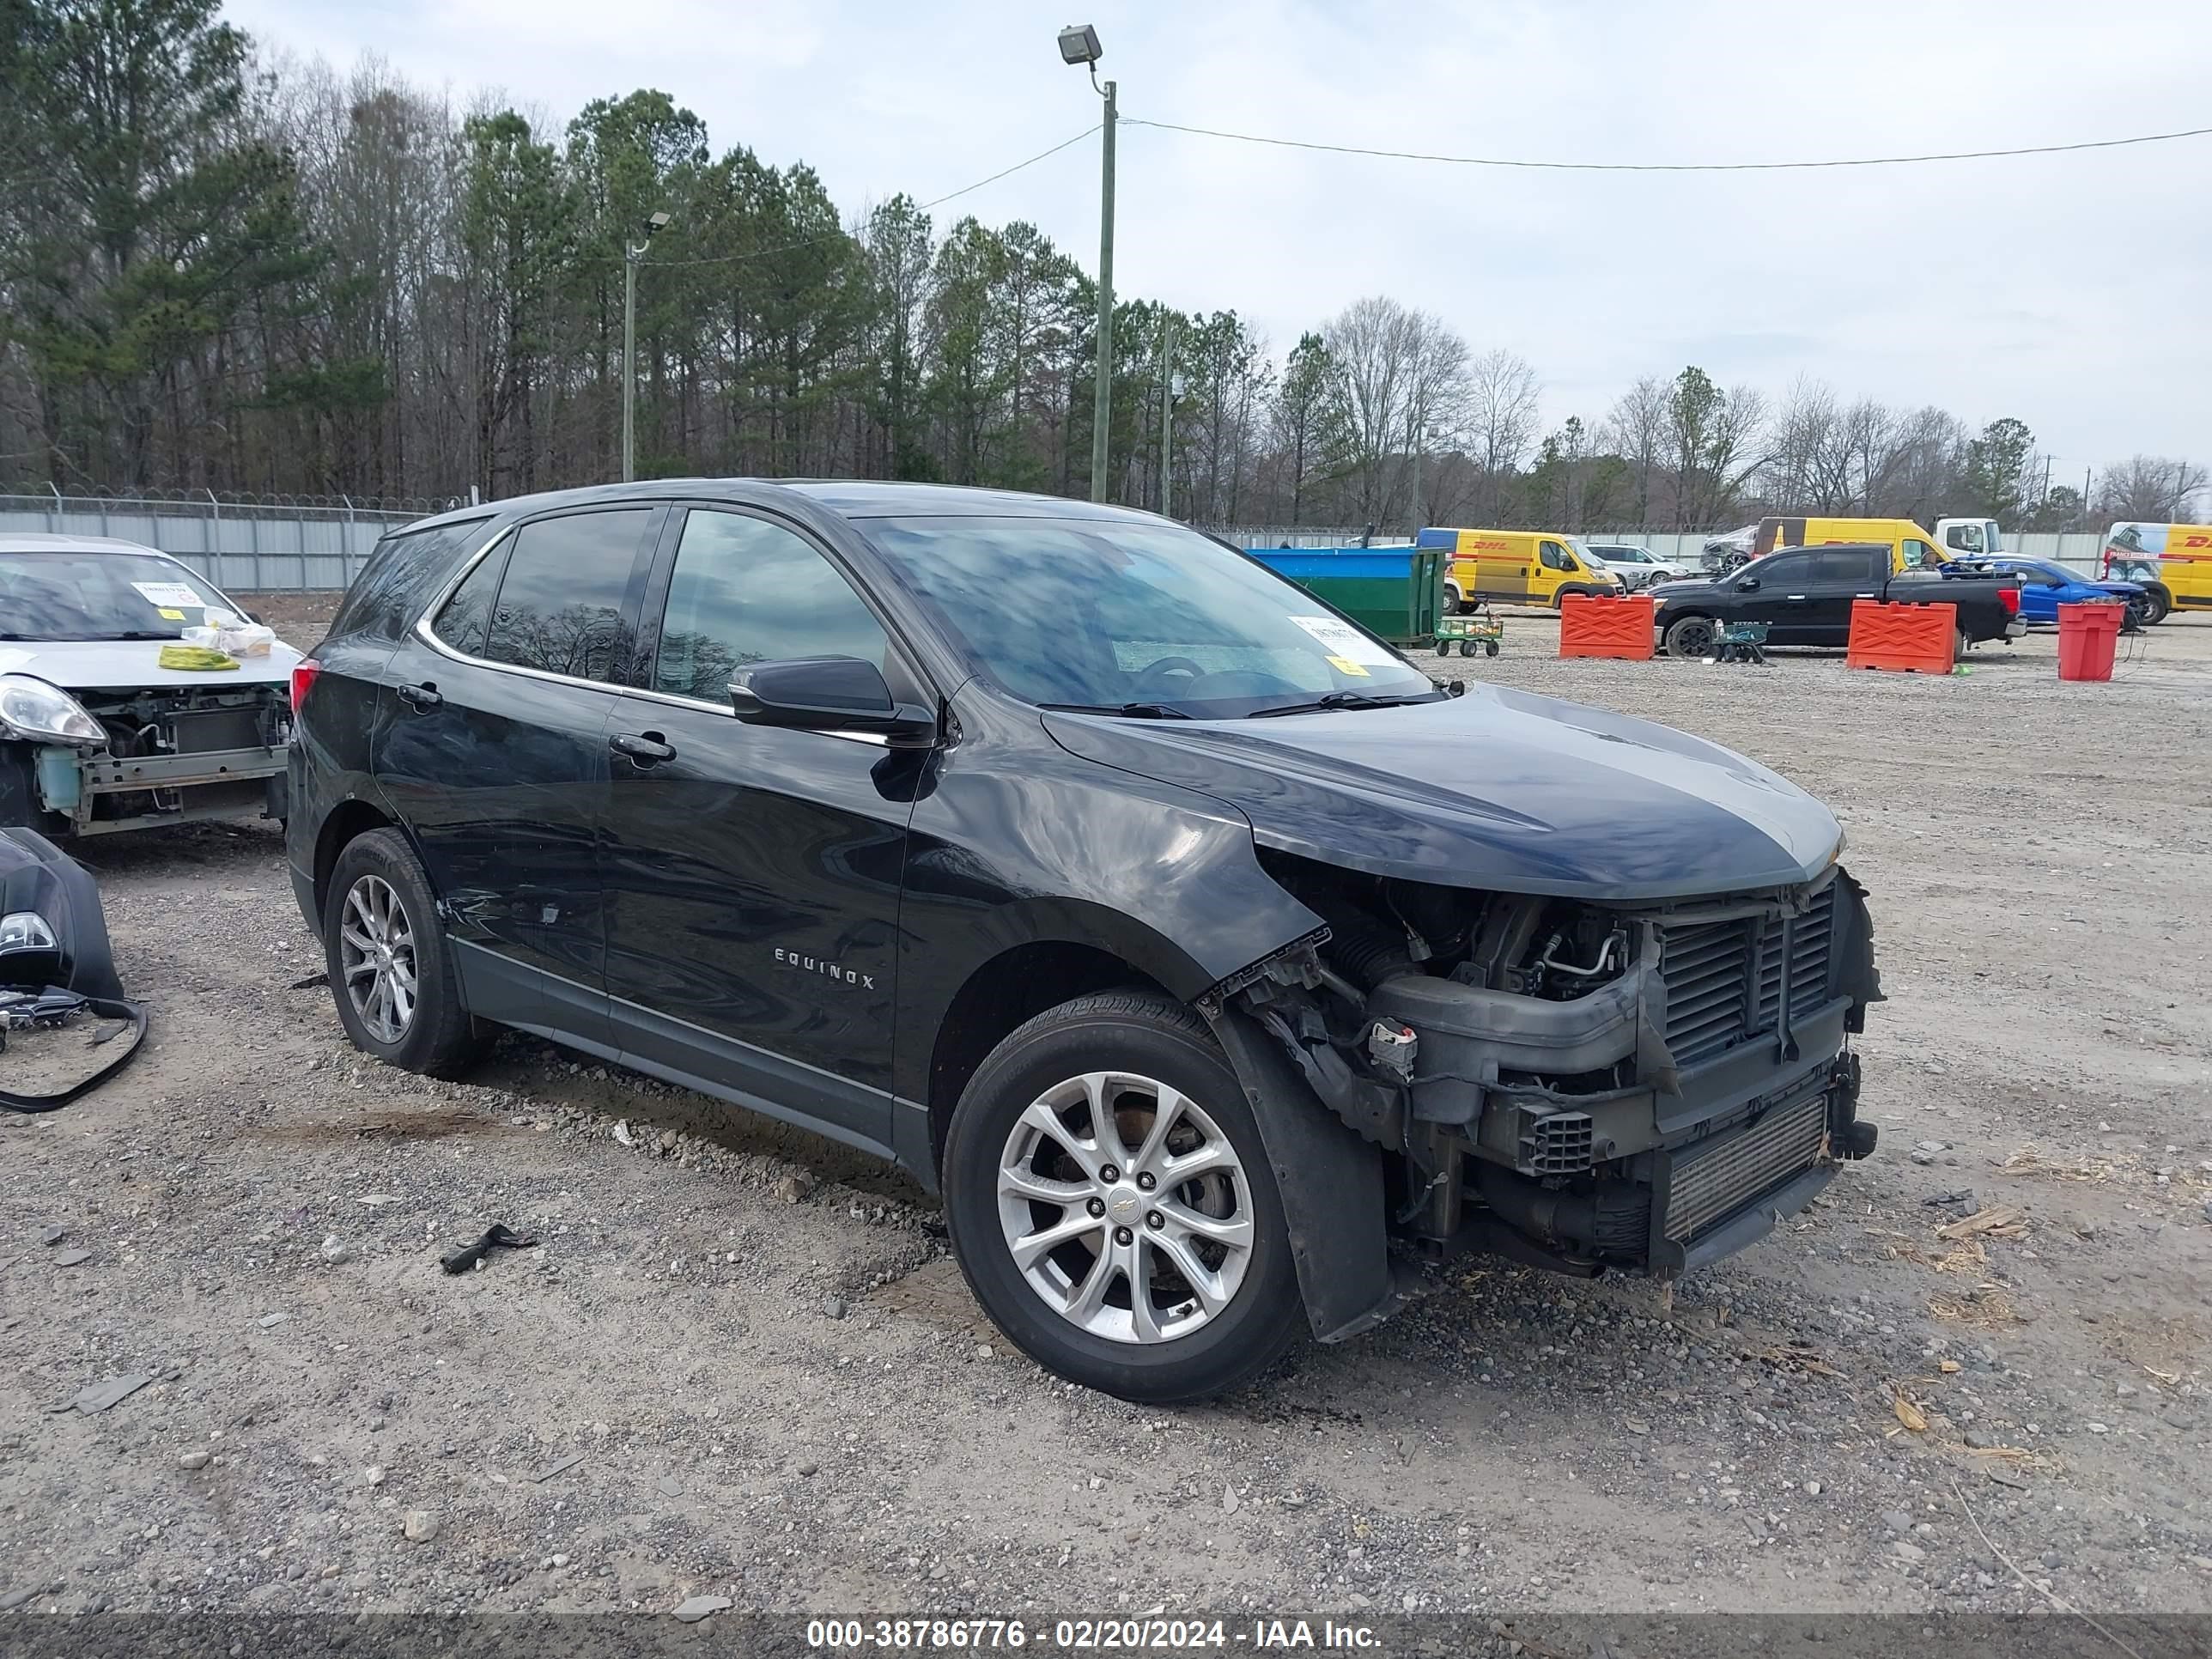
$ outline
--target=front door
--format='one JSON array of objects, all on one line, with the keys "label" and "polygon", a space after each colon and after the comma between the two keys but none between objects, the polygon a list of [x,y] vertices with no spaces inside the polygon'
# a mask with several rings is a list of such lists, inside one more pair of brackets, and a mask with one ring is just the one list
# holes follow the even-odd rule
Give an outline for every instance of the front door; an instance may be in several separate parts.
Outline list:
[{"label": "front door", "polygon": [[[1767,643],[1778,645],[1808,643],[1812,616],[1811,587],[1815,555],[1808,551],[1795,550],[1771,554],[1747,566],[1736,580],[1743,599],[1736,614],[1739,620],[1767,625]],[[1746,590],[1745,583],[1756,584]]]},{"label": "front door", "polygon": [[2015,565],[1999,568],[2019,576],[2021,582],[2020,617],[2023,622],[2055,625],[2058,621],[2058,607],[2062,585],[2051,574],[2037,567]]},{"label": "front door", "polygon": [[613,683],[629,665],[658,507],[632,507],[561,514],[529,521],[491,546],[418,631],[407,632],[391,660],[381,692],[372,764],[376,780],[414,833],[433,887],[447,909],[466,1000],[473,1012],[489,1019],[600,1042],[605,1036],[603,975],[605,931],[595,836],[610,777],[605,728],[617,701]]},{"label": "front door", "polygon": [[877,662],[902,700],[924,701],[880,620],[825,551],[798,530],[764,514],[701,504],[673,514],[647,598],[641,688],[619,700],[606,734],[613,775],[607,816],[608,990],[624,1057],[647,1069],[678,1070],[723,1085],[759,1109],[807,1116],[856,1142],[881,1148],[889,1139],[897,911],[916,758],[866,738],[742,724],[732,712],[727,684],[741,665],[808,656],[850,655]]},{"label": "front door", "polygon": [[1555,602],[1559,589],[1583,573],[1568,549],[1557,540],[1543,539],[1538,547],[1538,568],[1532,580],[1532,594],[1548,602]]}]

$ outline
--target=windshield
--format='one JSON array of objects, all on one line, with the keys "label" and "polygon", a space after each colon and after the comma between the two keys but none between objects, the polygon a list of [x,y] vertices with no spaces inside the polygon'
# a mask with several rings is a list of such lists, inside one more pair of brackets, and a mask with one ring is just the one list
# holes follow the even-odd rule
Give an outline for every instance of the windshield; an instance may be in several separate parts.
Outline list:
[{"label": "windshield", "polygon": [[76,641],[137,638],[177,639],[185,627],[204,625],[210,609],[235,616],[236,609],[216,589],[179,564],[154,556],[106,552],[0,552],[0,639],[41,641]]},{"label": "windshield", "polygon": [[1388,647],[1257,563],[1197,533],[1170,526],[1109,521],[975,517],[870,520],[865,529],[978,673],[1026,702],[1114,712],[1149,708],[1198,718],[1238,718],[1267,709],[1310,705],[1328,696],[1340,702],[1442,696],[1437,686]]}]

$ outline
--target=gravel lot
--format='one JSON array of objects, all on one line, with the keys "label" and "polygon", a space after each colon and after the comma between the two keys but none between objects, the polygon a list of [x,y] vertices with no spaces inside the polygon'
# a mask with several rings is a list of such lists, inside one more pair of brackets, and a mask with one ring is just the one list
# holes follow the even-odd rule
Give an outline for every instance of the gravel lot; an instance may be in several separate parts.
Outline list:
[{"label": "gravel lot", "polygon": [[[1547,622],[1514,619],[1504,656],[1456,671],[1655,716],[1747,750],[1826,798],[1849,825],[1852,869],[1871,890],[1887,992],[1862,1046],[1881,1150],[1796,1224],[1664,1301],[1647,1281],[1580,1283],[1479,1261],[1368,1339],[1296,1353],[1249,1391],[1208,1409],[1146,1412],[1054,1382],[994,1338],[946,1258],[936,1211],[906,1180],[855,1154],[520,1039],[460,1086],[381,1070],[344,1044],[299,922],[270,829],[216,827],[92,848],[127,985],[152,1006],[152,1045],[122,1080],[59,1115],[0,1121],[0,1608],[669,1609],[700,1594],[750,1607],[845,1612],[1583,1610],[2034,1608],[2053,1595],[2092,1613],[2212,1611],[2212,895],[2188,859],[2212,790],[2212,622],[2168,623],[2111,686],[2060,685],[2050,637],[1976,653],[1971,677],[1851,675],[1832,656],[1749,668],[1556,661]],[[451,1278],[437,1259],[496,1218],[539,1241]],[[2022,1219],[1977,1238],[1942,1239],[1938,1227],[1997,1205]],[[148,1381],[103,1412],[69,1407],[118,1376]],[[302,644],[318,620],[297,602],[265,607]]]}]

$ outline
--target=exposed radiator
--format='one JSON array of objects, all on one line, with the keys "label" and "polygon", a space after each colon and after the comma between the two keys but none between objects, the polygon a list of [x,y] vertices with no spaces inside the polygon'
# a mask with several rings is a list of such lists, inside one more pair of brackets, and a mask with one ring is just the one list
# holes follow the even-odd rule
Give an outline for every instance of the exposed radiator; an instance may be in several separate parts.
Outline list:
[{"label": "exposed radiator", "polygon": [[1819,1093],[1800,1102],[1771,1110],[1754,1123],[1691,1147],[1674,1161],[1664,1230],[1668,1238],[1683,1243],[1816,1163],[1823,1145],[1827,1115],[1827,1096]]}]

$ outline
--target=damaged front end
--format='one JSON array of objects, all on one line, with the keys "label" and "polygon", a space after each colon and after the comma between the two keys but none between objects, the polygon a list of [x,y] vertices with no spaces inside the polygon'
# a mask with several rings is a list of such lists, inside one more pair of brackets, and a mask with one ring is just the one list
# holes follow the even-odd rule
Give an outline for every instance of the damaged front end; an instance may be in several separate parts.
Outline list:
[{"label": "damaged front end", "polygon": [[1263,852],[1270,872],[1328,927],[1216,988],[1206,1000],[1250,1017],[1339,1118],[1389,1154],[1393,1231],[1435,1258],[1475,1247],[1581,1275],[1615,1267],[1671,1276],[1738,1250],[1811,1201],[1841,1160],[1869,1155],[1877,1130],[1857,1118],[1858,1066],[1847,1044],[1880,993],[1863,891],[1838,865],[1800,884],[1701,900],[1620,904],[1463,890],[1346,872],[1297,855]]},{"label": "damaged front end", "polygon": [[283,684],[252,684],[235,686],[76,689],[64,694],[89,724],[72,720],[66,733],[0,727],[0,736],[18,739],[0,744],[0,801],[14,822],[31,823],[58,837],[78,837],[207,818],[285,817],[286,750],[289,737],[289,708]]}]

